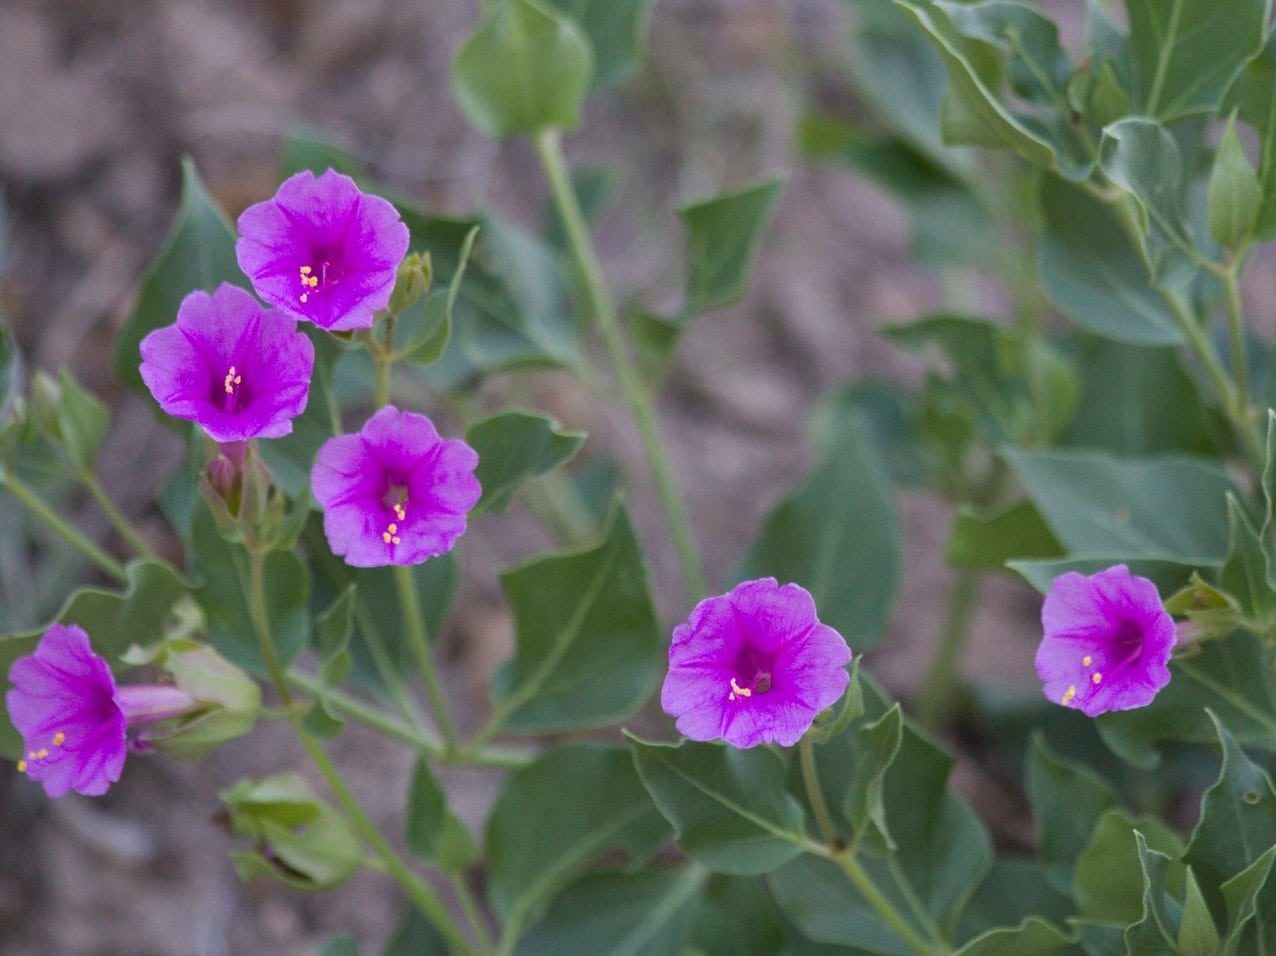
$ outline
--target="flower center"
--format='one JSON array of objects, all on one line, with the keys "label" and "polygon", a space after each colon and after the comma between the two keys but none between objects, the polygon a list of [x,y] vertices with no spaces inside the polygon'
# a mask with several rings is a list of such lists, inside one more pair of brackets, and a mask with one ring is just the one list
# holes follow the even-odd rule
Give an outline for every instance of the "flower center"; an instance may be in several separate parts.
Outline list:
[{"label": "flower center", "polygon": [[755,674],[751,682],[746,686],[742,686],[733,675],[730,680],[729,700],[733,701],[743,698],[750,698],[755,694],[765,694],[772,688],[772,677],[770,673],[759,670]]},{"label": "flower center", "polygon": [[223,378],[222,386],[224,395],[221,403],[223,408],[230,411],[236,410],[239,406],[242,395],[243,378],[237,369],[235,365],[231,365]]},{"label": "flower center", "polygon": [[399,545],[402,539],[399,535],[399,523],[406,521],[406,509],[407,499],[405,495],[401,500],[393,502],[391,506],[395,520],[390,521],[382,535],[383,542],[387,544]]},{"label": "flower center", "polygon": [[[49,758],[50,751],[48,747],[42,747],[28,751],[25,759],[19,760],[17,767],[18,773],[27,773],[30,764]],[[58,731],[51,737],[51,745],[56,748],[65,746],[66,736],[64,732]]]},{"label": "flower center", "polygon": [[335,285],[341,280],[338,271],[331,261],[327,259],[321,259],[317,268],[307,264],[299,267],[299,282],[302,290],[299,296],[299,301],[304,304],[308,302],[310,294],[324,286]]}]

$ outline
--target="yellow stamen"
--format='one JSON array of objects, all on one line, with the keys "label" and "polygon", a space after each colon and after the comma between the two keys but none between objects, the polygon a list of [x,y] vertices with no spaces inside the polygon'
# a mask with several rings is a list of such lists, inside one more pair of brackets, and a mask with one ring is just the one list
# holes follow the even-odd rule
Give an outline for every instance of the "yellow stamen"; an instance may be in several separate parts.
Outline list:
[{"label": "yellow stamen", "polygon": [[1072,684],[1062,696],[1061,703],[1066,706],[1076,696],[1077,692],[1076,686]]},{"label": "yellow stamen", "polygon": [[1087,654],[1082,659],[1083,666],[1089,667],[1093,664],[1093,659],[1091,655]]},{"label": "yellow stamen", "polygon": [[236,386],[242,384],[242,376],[237,373],[236,367],[232,365],[229,369],[224,379],[224,387],[226,394],[230,395],[234,393]]},{"label": "yellow stamen", "polygon": [[738,684],[733,676],[730,680],[731,691],[729,695],[729,700],[735,700],[739,697],[747,698],[752,696],[752,690],[748,688],[741,688]]},{"label": "yellow stamen", "polygon": [[49,752],[46,748],[42,748],[37,752],[36,757],[39,759],[44,759],[48,757]]},{"label": "yellow stamen", "polygon": [[405,502],[393,504],[393,509],[398,520],[402,521],[406,519],[406,511],[404,506],[406,502],[405,498]]},{"label": "yellow stamen", "polygon": [[53,744],[58,747],[62,747],[66,741],[65,733],[58,731],[53,738]]},{"label": "yellow stamen", "polygon": [[28,766],[26,760],[20,760],[17,764],[17,769],[19,773],[26,773]]},{"label": "yellow stamen", "polygon": [[1092,682],[1096,685],[1100,684],[1103,678],[1102,673],[1097,672],[1092,675]]},{"label": "yellow stamen", "polygon": [[308,295],[303,292],[300,296],[300,302],[304,304],[308,301]]},{"label": "yellow stamen", "polygon": [[312,267],[306,265],[301,266],[299,271],[302,276],[308,276],[313,272]]}]

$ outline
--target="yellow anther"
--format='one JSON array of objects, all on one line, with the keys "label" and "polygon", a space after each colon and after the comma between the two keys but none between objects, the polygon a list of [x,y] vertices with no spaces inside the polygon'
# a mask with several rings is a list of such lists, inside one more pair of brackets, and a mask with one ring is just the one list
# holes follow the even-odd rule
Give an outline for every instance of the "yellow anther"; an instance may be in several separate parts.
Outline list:
[{"label": "yellow anther", "polygon": [[308,301],[308,296],[306,293],[302,293],[299,298],[300,298],[300,302],[304,304]]},{"label": "yellow anther", "polygon": [[242,376],[238,374],[235,366],[231,366],[228,371],[224,379],[224,387],[226,394],[233,394],[236,386],[242,384]]},{"label": "yellow anther", "polygon": [[401,539],[398,535],[391,538],[391,543],[397,545],[401,543]]},{"label": "yellow anther", "polygon": [[397,533],[398,529],[397,524],[392,522],[388,526],[388,532],[392,534]]},{"label": "yellow anther", "polygon": [[1103,678],[1102,673],[1097,672],[1092,675],[1091,681],[1096,685],[1100,684]]},{"label": "yellow anther", "polygon": [[384,543],[389,544],[392,542],[392,536],[389,531],[385,531],[387,532],[383,532],[382,538]]},{"label": "yellow anther", "polygon": [[1089,667],[1093,664],[1093,659],[1091,655],[1087,654],[1082,659],[1083,666]]},{"label": "yellow anther", "polygon": [[320,281],[318,277],[313,276],[305,280],[310,288],[317,288]]},{"label": "yellow anther", "polygon": [[306,265],[301,266],[299,271],[302,276],[308,276],[313,272],[312,267]]},{"label": "yellow anther", "polygon": [[729,700],[734,700],[738,697],[748,698],[752,696],[752,690],[748,688],[741,688],[733,676],[730,680],[731,691],[729,695]]},{"label": "yellow anther", "polygon": [[58,731],[53,738],[53,744],[58,747],[62,747],[66,741],[65,733]]},{"label": "yellow anther", "polygon": [[401,521],[406,520],[406,511],[404,505],[406,503],[397,503],[392,506],[397,519]]},{"label": "yellow anther", "polygon": [[37,759],[44,759],[48,757],[49,752],[47,748],[41,748],[36,754]]},{"label": "yellow anther", "polygon": [[28,766],[26,760],[20,760],[17,764],[17,769],[19,773],[26,773]]},{"label": "yellow anther", "polygon": [[1061,701],[1062,704],[1067,705],[1077,695],[1077,688],[1072,684],[1063,695]]}]

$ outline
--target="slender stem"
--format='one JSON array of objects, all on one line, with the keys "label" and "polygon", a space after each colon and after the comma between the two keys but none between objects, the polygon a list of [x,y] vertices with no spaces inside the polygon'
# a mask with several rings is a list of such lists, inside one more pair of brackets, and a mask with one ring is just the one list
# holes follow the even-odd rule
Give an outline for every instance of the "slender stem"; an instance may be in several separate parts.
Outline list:
[{"label": "slender stem", "polygon": [[124,566],[113,557],[69,524],[47,503],[29,487],[9,468],[0,467],[0,486],[6,487],[26,509],[79,551],[101,570],[122,582],[128,581]]},{"label": "slender stem", "polygon": [[142,557],[152,558],[156,555],[131,522],[115,503],[94,473],[86,469],[76,474],[116,530],[135,552]]},{"label": "slender stem", "polygon": [[829,846],[835,849],[840,847],[841,841],[829,810],[818,776],[815,759],[814,746],[809,736],[804,736],[799,745],[799,757],[804,787],[822,837]]},{"label": "slender stem", "polygon": [[351,824],[382,861],[388,874],[396,880],[414,903],[463,956],[474,956],[475,950],[456,926],[434,890],[422,879],[410,870],[367,815],[320,743],[306,731],[300,711],[294,705],[288,683],[275,651],[265,599],[264,552],[250,548],[250,612],[259,645],[277,692],[284,704],[297,735]]},{"label": "slender stem", "polygon": [[413,902],[441,932],[458,953],[473,956],[477,952],[453,921],[435,891],[422,879],[411,871],[389,844],[365,812],[321,744],[301,727],[299,717],[293,720],[299,736],[308,753],[350,822],[385,865],[386,872],[398,882]]},{"label": "slender stem", "polygon": [[494,945],[487,925],[473,893],[461,874],[453,873],[450,875],[450,883],[466,917],[482,949],[489,952]]},{"label": "slender stem", "polygon": [[444,741],[445,752],[450,755],[456,751],[456,733],[446,698],[430,650],[425,622],[411,568],[406,566],[394,566],[395,583],[411,646],[418,659],[428,698]]},{"label": "slender stem", "polygon": [[1239,260],[1235,260],[1222,278],[1227,302],[1227,316],[1238,409],[1247,421],[1250,391],[1249,386],[1248,363],[1245,334],[1244,312],[1239,285]]},{"label": "slender stem", "polygon": [[978,572],[963,570],[958,575],[950,592],[947,610],[939,641],[920,687],[920,700],[917,719],[925,727],[935,729],[943,725],[950,716],[956,691],[961,682],[959,670],[961,654],[968,636],[970,619],[977,599],[979,578]]},{"label": "slender stem", "polygon": [[535,137],[535,145],[588,297],[605,342],[625,399],[635,423],[644,452],[675,543],[686,590],[694,600],[704,594],[703,574],[688,520],[659,431],[650,398],[640,379],[621,330],[618,314],[577,197],[564,163],[558,130],[549,129]]},{"label": "slender stem", "polygon": [[919,956],[942,956],[951,952],[951,948],[940,941],[931,942],[922,937],[904,918],[880,889],[851,852],[836,855],[835,859],[870,906],[895,933]]},{"label": "slender stem", "polygon": [[390,379],[392,360],[385,356],[374,354],[375,376],[375,404],[378,409],[389,404],[391,394]]}]

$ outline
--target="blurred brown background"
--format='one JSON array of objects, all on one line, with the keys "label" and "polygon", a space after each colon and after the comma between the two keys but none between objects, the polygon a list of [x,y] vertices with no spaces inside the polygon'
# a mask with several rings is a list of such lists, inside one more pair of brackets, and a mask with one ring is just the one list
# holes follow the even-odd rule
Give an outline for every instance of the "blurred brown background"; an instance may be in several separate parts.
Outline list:
[{"label": "blurred brown background", "polygon": [[[544,190],[531,150],[523,143],[491,144],[467,128],[451,98],[448,76],[452,55],[479,15],[473,0],[40,0],[0,0],[0,184],[9,206],[9,269],[0,286],[0,301],[34,369],[68,365],[111,403],[116,418],[101,463],[103,480],[158,545],[166,533],[151,498],[181,451],[144,402],[112,383],[108,354],[144,266],[164,238],[178,199],[181,155],[192,154],[215,195],[232,214],[276,188],[280,135],[303,126],[363,157],[382,180],[432,210],[464,214],[485,203],[534,227],[541,220]],[[648,60],[639,77],[591,102],[583,128],[566,140],[571,161],[612,164],[622,185],[600,228],[601,251],[620,298],[660,308],[678,302],[681,277],[676,205],[780,171],[791,175],[746,302],[700,320],[685,338],[662,409],[667,437],[713,582],[724,584],[766,511],[805,468],[807,412],[826,390],[860,376],[916,378],[920,368],[874,334],[882,323],[911,317],[941,304],[940,283],[913,266],[903,216],[867,183],[842,170],[803,167],[794,157],[793,130],[805,103],[818,100],[853,116],[859,110],[844,78],[844,35],[851,7],[842,0],[657,0]],[[265,726],[197,766],[135,759],[107,799],[46,801],[39,789],[0,768],[0,955],[11,956],[206,956],[310,953],[336,932],[354,932],[366,953],[377,953],[403,908],[387,880],[366,873],[327,897],[308,898],[274,886],[238,884],[228,859],[229,840],[213,823],[217,791],[241,775],[304,765],[283,728]],[[442,647],[462,724],[481,717],[487,673],[510,647],[495,571],[549,543],[528,517],[516,513],[478,521],[465,549],[466,588]],[[937,630],[948,579],[941,558],[947,515],[931,501],[905,498],[906,582],[889,637],[869,661],[874,674],[906,692]],[[630,466],[635,506],[669,621],[688,610],[675,604],[675,563],[623,410],[601,407],[559,375],[535,379],[535,400]],[[996,581],[974,627],[971,660],[981,676],[1027,680],[1035,640],[1035,602],[1025,589]],[[56,545],[31,562],[13,504],[0,500],[0,626],[36,624],[61,602]],[[348,729],[337,754],[377,818],[396,828],[412,755]],[[474,772],[451,776],[459,813],[477,827],[499,781]],[[72,514],[80,526],[106,540],[106,524],[86,504]],[[996,813],[996,788],[980,798]]]}]

